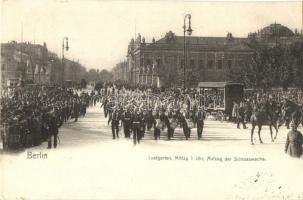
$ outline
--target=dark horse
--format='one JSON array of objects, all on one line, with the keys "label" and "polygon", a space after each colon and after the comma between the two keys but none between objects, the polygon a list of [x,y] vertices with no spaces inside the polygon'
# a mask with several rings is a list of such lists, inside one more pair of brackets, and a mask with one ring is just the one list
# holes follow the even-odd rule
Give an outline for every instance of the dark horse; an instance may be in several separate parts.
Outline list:
[{"label": "dark horse", "polygon": [[[272,142],[274,142],[274,139],[276,139],[278,131],[278,126],[279,116],[278,112],[273,112],[269,113],[263,110],[253,112],[251,118],[252,127],[251,134],[251,144],[254,145],[253,140],[253,136],[255,127],[258,126],[258,134],[260,143],[264,143],[263,142],[260,135],[261,131],[263,125],[268,125],[270,128],[270,130]],[[272,131],[272,127],[274,127],[276,131],[276,134],[274,138],[273,137]]]}]

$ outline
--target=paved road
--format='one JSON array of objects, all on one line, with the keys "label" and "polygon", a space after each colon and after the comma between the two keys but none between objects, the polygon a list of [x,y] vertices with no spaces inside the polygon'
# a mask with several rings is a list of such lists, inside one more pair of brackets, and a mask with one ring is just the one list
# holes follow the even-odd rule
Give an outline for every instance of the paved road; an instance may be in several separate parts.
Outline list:
[{"label": "paved road", "polygon": [[[209,119],[206,120],[202,140],[198,141],[196,128],[192,129],[191,137],[187,142],[185,139],[182,128],[178,127],[175,131],[175,135],[170,142],[167,138],[167,131],[165,128],[161,133],[160,141],[155,141],[153,137],[153,129],[147,131],[143,139],[142,143],[155,144],[155,145],[160,143],[164,145],[169,145],[177,143],[183,143],[189,142],[194,143],[201,143],[205,144],[207,142],[223,146],[231,144],[236,145],[247,145],[250,149],[250,125],[248,125],[249,129],[237,129],[236,124],[228,122],[222,122]],[[112,141],[111,127],[107,123],[108,118],[104,118],[103,109],[99,108],[99,104],[96,106],[88,109],[87,114],[84,118],[79,118],[79,122],[68,121],[60,130],[60,138],[62,146],[70,146],[86,144],[94,142],[105,142]],[[283,150],[283,144],[285,141],[287,130],[283,127],[279,131],[277,140],[273,143],[271,141],[269,128],[265,126],[261,132],[261,136],[264,142],[264,146],[268,145],[275,146]],[[129,139],[125,139],[121,125],[119,133],[120,137],[117,141],[132,141]],[[257,130],[255,130],[254,141],[259,146],[259,142],[257,134]]]},{"label": "paved road", "polygon": [[[161,140],[154,141],[152,132],[147,133],[140,145],[133,146],[132,140],[121,137],[116,140],[112,139],[110,129],[100,107],[89,108],[85,118],[80,118],[78,122],[69,122],[60,129],[60,144],[57,149],[46,149],[46,143],[26,150],[27,151],[11,154],[2,154],[0,158],[0,199],[118,199],[257,199],[303,199],[302,183],[303,173],[303,161],[291,159],[283,153],[285,137],[287,130],[283,127],[279,133],[277,141],[272,144],[269,134],[269,129],[265,128],[262,132],[264,144],[259,144],[256,133],[254,146],[250,145],[250,129],[237,129],[235,124],[208,120],[205,123],[205,132],[202,140],[197,140],[195,128],[192,133],[193,137],[186,141],[181,129],[177,130],[175,138],[169,142],[166,138],[166,132],[162,133]],[[28,159],[28,153],[47,154],[47,159]],[[259,161],[239,161],[240,158],[257,158]],[[231,161],[225,161],[228,157]]]}]

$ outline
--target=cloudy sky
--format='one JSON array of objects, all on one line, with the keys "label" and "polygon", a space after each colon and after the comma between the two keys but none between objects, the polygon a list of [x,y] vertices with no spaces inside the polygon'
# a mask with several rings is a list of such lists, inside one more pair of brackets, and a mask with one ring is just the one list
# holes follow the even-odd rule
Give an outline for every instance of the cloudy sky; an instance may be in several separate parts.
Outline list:
[{"label": "cloudy sky", "polygon": [[126,59],[127,46],[131,38],[135,36],[135,33],[139,33],[146,38],[146,42],[151,42],[152,38],[161,39],[170,29],[178,35],[182,35],[183,18],[185,14],[190,13],[192,17],[193,36],[226,36],[227,32],[232,32],[234,36],[245,37],[249,33],[275,22],[285,25],[292,29],[302,29],[302,2],[224,2],[178,1],[118,1],[74,0],[1,0],[1,41],[5,42],[13,40],[21,41],[21,28],[23,23],[23,40],[41,44],[46,42],[50,50],[61,56],[62,37],[69,36],[70,49],[66,54],[67,58],[78,60],[88,68],[103,69],[110,69],[117,63]]}]

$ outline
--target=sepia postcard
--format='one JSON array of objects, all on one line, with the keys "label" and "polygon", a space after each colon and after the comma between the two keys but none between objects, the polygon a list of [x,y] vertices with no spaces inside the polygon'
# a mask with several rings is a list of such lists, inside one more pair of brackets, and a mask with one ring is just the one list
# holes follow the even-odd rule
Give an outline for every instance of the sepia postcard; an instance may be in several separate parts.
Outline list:
[{"label": "sepia postcard", "polygon": [[0,30],[1,43],[0,100],[0,200],[45,200],[156,199],[259,200],[280,199],[303,200],[303,2],[299,1],[196,1],[108,0],[2,0],[0,4],[1,11]]}]

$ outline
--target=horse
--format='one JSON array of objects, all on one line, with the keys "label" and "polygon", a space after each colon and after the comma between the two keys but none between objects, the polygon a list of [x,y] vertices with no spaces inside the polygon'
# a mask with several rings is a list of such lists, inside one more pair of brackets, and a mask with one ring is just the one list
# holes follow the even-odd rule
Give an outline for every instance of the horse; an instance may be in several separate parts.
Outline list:
[{"label": "horse", "polygon": [[[258,110],[260,111],[254,111],[251,117],[252,128],[251,133],[251,144],[254,145],[253,140],[253,136],[255,127],[258,126],[258,134],[260,143],[262,144],[263,142],[260,135],[261,131],[263,125],[267,125],[270,127],[271,139],[273,143],[276,138],[277,138],[278,130],[279,112],[273,112],[269,113],[263,110]],[[274,138],[273,139],[272,127],[274,127],[276,131],[276,134]]]}]

